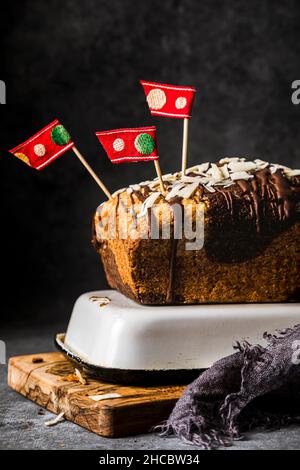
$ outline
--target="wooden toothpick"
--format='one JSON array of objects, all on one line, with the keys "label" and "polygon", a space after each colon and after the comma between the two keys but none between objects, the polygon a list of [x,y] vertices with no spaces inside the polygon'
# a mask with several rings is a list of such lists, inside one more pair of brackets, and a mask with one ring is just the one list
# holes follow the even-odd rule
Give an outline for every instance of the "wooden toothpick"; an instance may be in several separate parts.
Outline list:
[{"label": "wooden toothpick", "polygon": [[189,120],[188,118],[184,118],[183,125],[183,136],[182,155],[182,176],[184,176],[186,172],[187,161],[188,141],[188,130]]},{"label": "wooden toothpick", "polygon": [[75,145],[71,148],[80,161],[84,166],[96,182],[101,189],[110,200],[112,197],[111,193],[108,190],[104,184],[101,180],[96,174],[79,151]]},{"label": "wooden toothpick", "polygon": [[161,170],[158,158],[157,160],[154,160],[154,163],[157,175],[159,180],[161,192],[164,193],[165,191],[165,189],[162,177]]}]

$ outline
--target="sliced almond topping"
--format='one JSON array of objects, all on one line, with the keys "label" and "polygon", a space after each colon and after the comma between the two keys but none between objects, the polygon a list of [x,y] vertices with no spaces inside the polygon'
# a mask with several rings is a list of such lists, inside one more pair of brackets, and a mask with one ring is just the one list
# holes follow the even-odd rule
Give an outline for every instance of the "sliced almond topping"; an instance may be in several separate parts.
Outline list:
[{"label": "sliced almond topping", "polygon": [[285,173],[288,177],[299,176],[300,174],[300,170],[296,169],[294,170],[290,170]]},{"label": "sliced almond topping", "polygon": [[141,188],[139,184],[134,184],[129,186],[132,190],[137,191],[139,191]]},{"label": "sliced almond topping", "polygon": [[185,187],[185,183],[178,183],[180,184],[176,184],[167,195],[165,198],[168,201],[175,197],[179,195],[179,191],[184,187]]},{"label": "sliced almond topping", "polygon": [[222,164],[233,162],[237,162],[241,159],[238,157],[226,157],[221,159],[220,158],[219,163]]},{"label": "sliced almond topping", "polygon": [[230,175],[232,181],[241,180],[248,180],[254,177],[254,176],[250,174],[245,171],[241,171],[239,172],[235,172]]},{"label": "sliced almond topping", "polygon": [[274,167],[276,166],[271,165],[270,168],[271,175],[272,174],[276,172],[278,168]]},{"label": "sliced almond topping", "polygon": [[80,369],[75,368],[75,373],[78,378],[79,382],[83,385],[86,385],[87,382],[86,381],[79,370]]},{"label": "sliced almond topping", "polygon": [[208,182],[207,185],[207,186],[211,187],[224,180],[221,180],[215,179],[211,177]]},{"label": "sliced almond topping", "polygon": [[[170,173],[168,174],[162,175],[162,177],[163,181],[170,182],[172,182],[176,180],[178,176],[178,173]],[[159,181],[157,177],[152,181],[157,181],[159,184]]]},{"label": "sliced almond topping", "polygon": [[199,182],[201,177],[199,176],[188,176],[184,175],[184,177],[183,175],[180,181],[186,183],[191,183],[199,181],[197,182]]},{"label": "sliced almond topping", "polygon": [[148,209],[151,208],[156,201],[161,195],[161,192],[153,192],[143,203],[141,207],[140,212],[138,215],[138,217],[142,217],[145,215],[146,215]]},{"label": "sliced almond topping", "polygon": [[223,172],[221,168],[219,168],[216,164],[212,163],[210,173],[215,183],[219,181],[222,181],[224,178]]},{"label": "sliced almond topping", "polygon": [[209,161],[189,168],[186,170],[186,174],[188,174],[192,172],[198,173],[202,173],[207,171],[209,169],[210,165]]},{"label": "sliced almond topping", "polygon": [[128,189],[126,188],[122,188],[116,191],[112,194],[112,197],[114,197],[120,194],[121,193],[126,191]]},{"label": "sliced almond topping", "polygon": [[253,162],[248,162],[244,161],[246,162],[232,162],[228,164],[228,168],[233,172],[237,172],[250,171],[256,170],[256,164]]},{"label": "sliced almond topping", "polygon": [[65,420],[64,416],[64,412],[62,412],[55,417],[55,418],[45,422],[45,426],[53,426],[59,423],[64,421]]},{"label": "sliced almond topping", "polygon": [[204,162],[206,163],[200,164],[196,167],[198,167],[198,171],[199,173],[207,171],[210,165],[210,163],[208,162]]},{"label": "sliced almond topping", "polygon": [[281,169],[285,172],[293,171],[292,170],[292,169],[283,165],[279,164],[272,164],[271,168],[274,170],[270,172],[274,172],[273,173],[279,169]]},{"label": "sliced almond topping", "polygon": [[89,398],[95,401],[100,401],[109,399],[113,399],[122,397],[123,396],[117,393],[106,393],[108,394],[94,395],[89,395]]},{"label": "sliced almond topping", "polygon": [[153,181],[148,185],[150,189],[152,189],[158,186],[159,186],[160,182],[159,184],[159,180],[155,180],[157,181]]},{"label": "sliced almond topping", "polygon": [[[275,173],[278,169],[282,170],[286,177],[291,178],[295,176],[300,176],[300,170],[290,168],[286,166],[278,164],[271,164],[257,157],[254,161],[249,161],[244,157],[226,157],[219,160],[219,164],[206,162],[206,163],[195,165],[187,169],[185,176],[180,172],[164,174],[163,179],[166,183],[169,193],[164,197],[167,201],[177,196],[185,198],[190,198],[200,183],[211,193],[215,192],[214,186],[230,187],[236,180],[248,180],[254,177],[254,173],[269,167],[271,173]],[[149,208],[153,205],[161,194],[158,187],[159,183],[158,177],[151,181],[145,181],[139,184],[131,185],[127,189],[128,195],[134,190],[139,190],[143,186],[147,185],[153,192],[142,204],[138,217],[144,216]],[[114,195],[123,192],[125,188],[115,191]],[[190,173],[195,173],[191,177]]]},{"label": "sliced almond topping", "polygon": [[224,186],[231,185],[233,184],[231,180],[229,179],[223,179],[225,180],[215,183],[216,186]]},{"label": "sliced almond topping", "polygon": [[210,178],[206,176],[201,176],[199,180],[200,183],[203,184],[207,184],[210,180]]},{"label": "sliced almond topping", "polygon": [[111,299],[107,297],[97,296],[92,296],[88,299],[92,302],[98,302],[100,307],[102,307],[109,304],[111,300]]},{"label": "sliced almond topping", "polygon": [[226,162],[221,168],[221,170],[223,174],[224,178],[228,178],[230,177],[228,168],[228,164]]},{"label": "sliced almond topping", "polygon": [[192,183],[187,185],[182,189],[179,191],[178,196],[186,199],[190,198],[193,194],[199,185],[199,181]]},{"label": "sliced almond topping", "polygon": [[214,188],[207,185],[204,185],[205,188],[211,193],[215,193],[216,191]]},{"label": "sliced almond topping", "polygon": [[269,164],[269,163],[260,159],[256,159],[254,160],[255,164],[260,168],[258,169],[263,169],[267,167]]}]

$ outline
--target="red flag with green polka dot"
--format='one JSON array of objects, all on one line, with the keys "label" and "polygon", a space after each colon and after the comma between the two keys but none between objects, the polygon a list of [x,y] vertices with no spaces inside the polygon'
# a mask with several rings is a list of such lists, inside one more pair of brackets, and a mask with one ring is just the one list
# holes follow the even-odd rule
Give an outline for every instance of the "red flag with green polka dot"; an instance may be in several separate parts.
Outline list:
[{"label": "red flag with green polka dot", "polygon": [[103,147],[112,163],[133,162],[146,161],[159,159],[158,154],[156,138],[156,126],[149,126],[151,127],[129,128],[125,128],[106,131],[96,132],[96,135]]},{"label": "red flag with green polka dot", "polygon": [[9,151],[12,154],[23,161],[30,166],[38,170],[41,170],[74,145],[69,134],[64,127],[60,124],[57,119],[33,136],[21,144]]}]

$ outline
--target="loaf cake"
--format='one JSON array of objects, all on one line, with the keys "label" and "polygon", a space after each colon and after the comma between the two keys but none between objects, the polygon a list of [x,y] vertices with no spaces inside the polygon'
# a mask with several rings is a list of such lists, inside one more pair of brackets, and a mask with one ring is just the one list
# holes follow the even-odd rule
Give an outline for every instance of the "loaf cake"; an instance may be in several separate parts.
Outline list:
[{"label": "loaf cake", "polygon": [[[283,165],[269,163],[259,159],[235,158],[222,158],[218,163],[203,163],[189,168],[183,177],[180,172],[163,176],[165,192],[160,192],[159,180],[145,181],[116,191],[112,198],[99,206],[93,220],[93,243],[101,258],[109,285],[137,302],[144,304],[177,304],[251,302],[279,302],[300,300],[300,170],[293,170]],[[188,213],[190,226],[195,226],[198,217],[202,217],[203,226],[201,248],[187,249],[188,240],[185,234],[181,237],[177,234],[176,224],[183,215],[176,216],[175,206]],[[169,237],[152,237],[152,225],[156,225],[160,236],[167,222],[170,229]]]}]

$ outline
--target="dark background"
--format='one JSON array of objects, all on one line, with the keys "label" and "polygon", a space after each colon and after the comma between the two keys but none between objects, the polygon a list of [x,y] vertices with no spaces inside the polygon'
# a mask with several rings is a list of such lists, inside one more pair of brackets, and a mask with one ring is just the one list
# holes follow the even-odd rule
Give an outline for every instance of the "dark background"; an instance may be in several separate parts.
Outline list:
[{"label": "dark background", "polygon": [[6,152],[56,118],[66,126],[79,148],[111,191],[128,184],[155,177],[152,163],[111,165],[94,135],[94,131],[127,126],[157,125],[162,169],[167,172],[180,169],[182,123],[175,119],[151,118],[138,79],[144,79],[197,87],[197,92],[190,129],[189,164],[216,159],[221,156],[243,155],[299,166],[300,122],[300,107],[291,104],[291,82],[300,78],[300,1],[253,1],[136,0],[24,1],[8,3],[7,10],[1,12],[1,79],[7,82],[7,104],[0,107],[2,275],[1,323],[33,320],[42,324],[59,319],[67,323],[74,299],[84,291],[106,287],[98,257],[90,244],[90,227],[93,212],[104,196],[71,151],[65,154],[41,172],[31,169]]}]

